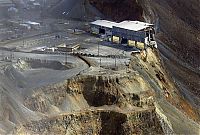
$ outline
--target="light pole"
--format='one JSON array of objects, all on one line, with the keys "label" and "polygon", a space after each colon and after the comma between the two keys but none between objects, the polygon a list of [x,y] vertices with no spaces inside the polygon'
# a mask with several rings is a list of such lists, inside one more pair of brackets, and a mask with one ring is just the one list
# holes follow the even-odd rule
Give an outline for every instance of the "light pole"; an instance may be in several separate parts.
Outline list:
[{"label": "light pole", "polygon": [[100,43],[103,41],[102,36],[100,40],[98,43],[98,51],[99,63],[99,72],[101,72],[101,63],[100,50]]},{"label": "light pole", "polygon": [[65,54],[65,65],[67,65],[67,51]]},{"label": "light pole", "polygon": [[[23,47],[25,47],[24,34],[24,29],[22,27],[22,43]],[[24,24],[25,14],[25,8],[21,9],[23,10],[22,19],[22,24]]]},{"label": "light pole", "polygon": [[2,60],[4,60],[4,51],[2,49]]},{"label": "light pole", "polygon": [[116,59],[116,55],[114,56],[115,58],[115,69],[117,65]]},{"label": "light pole", "polygon": [[98,57],[100,58],[99,69],[99,73],[100,71],[101,66],[101,62],[100,53],[99,55],[100,51],[99,48],[100,50],[100,40],[98,43]]}]

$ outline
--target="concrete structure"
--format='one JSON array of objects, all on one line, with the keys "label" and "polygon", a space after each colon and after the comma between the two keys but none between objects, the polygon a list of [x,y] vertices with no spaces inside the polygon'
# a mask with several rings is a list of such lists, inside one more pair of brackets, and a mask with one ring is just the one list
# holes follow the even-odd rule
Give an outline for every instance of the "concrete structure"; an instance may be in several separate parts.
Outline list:
[{"label": "concrete structure", "polygon": [[21,24],[20,23],[19,21],[9,20],[5,20],[4,23],[9,26],[13,27],[17,27]]},{"label": "concrete structure", "polygon": [[21,23],[23,24],[19,24],[20,27],[21,25],[21,28],[30,30],[31,28],[31,26],[27,24]]},{"label": "concrete structure", "polygon": [[156,44],[154,36],[155,32],[154,29],[154,25],[149,23],[146,23],[138,21],[124,21],[119,23],[103,20],[98,20],[91,23],[91,29],[92,33],[97,34],[109,36],[113,37],[112,38],[112,42],[119,44],[126,44],[130,46],[134,46],[140,49],[145,49],[147,45],[148,46],[152,46],[157,48],[157,44]]},{"label": "concrete structure", "polygon": [[15,27],[19,27],[20,26],[27,29],[32,29],[30,28],[35,29],[39,29],[40,27],[40,23],[29,21],[20,21],[10,20],[6,20],[5,23],[6,24],[9,26]]},{"label": "concrete structure", "polygon": [[31,26],[31,28],[35,29],[39,29],[40,27],[40,23],[29,21],[27,21],[23,23],[27,24]]},{"label": "concrete structure", "polygon": [[14,7],[10,7],[8,10],[8,12],[13,12],[17,13],[18,11],[18,9]]},{"label": "concrete structure", "polygon": [[0,0],[0,20],[4,18],[5,16],[7,18],[9,15],[8,10],[10,7],[14,7],[16,5],[14,4],[13,3],[11,0]]},{"label": "concrete structure", "polygon": [[68,45],[65,43],[61,44],[57,46],[58,51],[63,52],[73,52],[81,47],[80,46],[79,44],[72,44]]},{"label": "concrete structure", "polygon": [[105,20],[98,20],[91,23],[91,32],[94,34],[104,34],[102,35],[112,36],[112,29],[114,25],[115,27],[118,23]]},{"label": "concrete structure", "polygon": [[10,7],[15,6],[11,0],[0,0],[0,7]]},{"label": "concrete structure", "polygon": [[40,6],[41,6],[39,2],[35,2],[34,1],[33,6],[35,6],[35,8],[40,8]]}]

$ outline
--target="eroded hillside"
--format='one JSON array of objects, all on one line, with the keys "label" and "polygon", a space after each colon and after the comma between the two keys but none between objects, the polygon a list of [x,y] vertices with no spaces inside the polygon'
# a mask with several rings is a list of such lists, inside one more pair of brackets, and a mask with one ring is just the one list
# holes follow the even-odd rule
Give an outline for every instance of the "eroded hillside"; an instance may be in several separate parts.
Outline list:
[{"label": "eroded hillside", "polygon": [[126,0],[122,1],[118,0],[104,0],[100,1],[96,0],[89,0],[92,5],[93,5],[104,14],[106,18],[111,19],[116,21],[131,20],[144,20],[142,16],[143,14],[143,10],[141,6],[141,5],[138,4],[136,0]]},{"label": "eroded hillside", "polygon": [[[165,132],[172,132],[170,125],[168,125],[167,121],[162,120],[162,116],[156,115],[153,98],[153,92],[148,84],[146,85],[144,80],[138,75],[133,76],[125,75],[123,76],[116,74],[109,76],[105,75],[101,76],[86,75],[82,75],[59,84],[53,85],[36,90],[32,96],[26,98],[24,102],[25,106],[31,110],[34,111],[46,114],[48,118],[39,121],[35,121],[25,124],[17,130],[18,133],[22,133],[26,132],[31,133],[47,134],[51,133],[56,134],[119,134],[149,134],[147,133],[162,134]],[[140,88],[142,85],[142,91]]]}]

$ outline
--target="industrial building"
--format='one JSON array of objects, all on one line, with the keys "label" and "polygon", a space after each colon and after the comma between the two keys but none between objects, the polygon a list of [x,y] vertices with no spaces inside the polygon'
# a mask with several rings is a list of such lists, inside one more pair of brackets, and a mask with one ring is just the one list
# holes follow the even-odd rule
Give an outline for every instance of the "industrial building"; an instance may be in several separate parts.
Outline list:
[{"label": "industrial building", "polygon": [[3,7],[11,7],[15,6],[12,1],[13,0],[0,0],[0,5],[1,9]]},{"label": "industrial building", "polygon": [[10,0],[0,0],[0,20],[4,17],[8,17],[9,15],[9,13],[7,12],[10,7],[15,7],[15,4],[12,4],[14,3]]},{"label": "industrial building", "polygon": [[35,29],[39,29],[40,27],[40,23],[37,22],[27,21],[23,23],[27,24],[31,26],[31,28]]},{"label": "industrial building", "polygon": [[112,32],[113,26],[115,26],[118,24],[115,22],[113,22],[105,20],[97,20],[91,23],[91,32],[94,34],[101,34],[109,36],[112,36]]},{"label": "industrial building", "polygon": [[80,48],[80,45],[78,44],[71,44],[67,45],[66,43],[63,43],[57,46],[58,51],[63,52],[73,52]]},{"label": "industrial building", "polygon": [[148,46],[156,47],[157,49],[157,44],[156,44],[154,36],[155,34],[154,26],[153,24],[137,21],[125,21],[118,23],[105,20],[98,20],[91,23],[91,32],[95,34],[105,35],[107,36],[111,36],[112,43],[113,42],[119,44],[126,44],[129,46],[135,46],[136,48],[143,49]]}]

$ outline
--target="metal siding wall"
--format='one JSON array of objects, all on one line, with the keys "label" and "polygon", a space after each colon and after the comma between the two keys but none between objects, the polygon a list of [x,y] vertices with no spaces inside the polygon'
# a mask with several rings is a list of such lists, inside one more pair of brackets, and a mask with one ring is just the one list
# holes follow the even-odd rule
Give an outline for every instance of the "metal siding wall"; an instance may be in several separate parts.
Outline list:
[{"label": "metal siding wall", "polygon": [[114,26],[112,30],[112,34],[115,36],[121,36],[120,31],[120,29]]},{"label": "metal siding wall", "polygon": [[116,27],[113,27],[113,28],[112,32],[114,36],[117,36],[125,38],[129,40],[134,40],[135,41],[144,43],[145,41],[145,32],[143,31],[133,31],[120,28]]},{"label": "metal siding wall", "polygon": [[108,36],[112,36],[112,31],[110,30],[106,30],[105,34]]},{"label": "metal siding wall", "polygon": [[90,24],[92,28],[93,27],[100,28],[100,26],[92,24]]},{"label": "metal siding wall", "polygon": [[93,34],[99,34],[99,29],[96,27],[91,27],[91,30]]},{"label": "metal siding wall", "polygon": [[145,41],[145,32],[141,31],[132,31],[128,30],[128,32],[127,32],[129,36],[130,39],[135,41],[142,42],[144,43]]},{"label": "metal siding wall", "polygon": [[105,33],[106,35],[111,36],[112,34],[112,29],[107,27],[97,25],[91,24],[90,24],[92,32],[92,33],[97,34],[99,34],[99,29],[102,28],[100,29],[105,29]]}]

